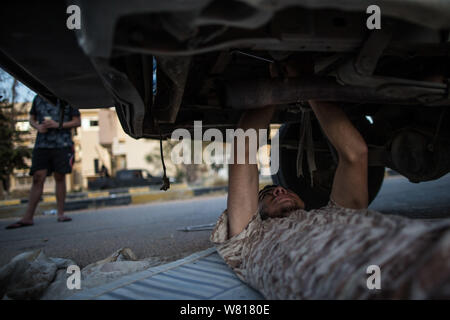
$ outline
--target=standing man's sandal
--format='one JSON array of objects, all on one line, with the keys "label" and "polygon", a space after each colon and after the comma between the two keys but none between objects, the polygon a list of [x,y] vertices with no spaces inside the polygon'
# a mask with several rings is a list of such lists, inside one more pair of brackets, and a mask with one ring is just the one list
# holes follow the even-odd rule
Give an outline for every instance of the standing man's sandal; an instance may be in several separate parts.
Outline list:
[{"label": "standing man's sandal", "polygon": [[68,222],[72,221],[72,218],[64,216],[65,217],[60,217],[56,220],[59,222]]},{"label": "standing man's sandal", "polygon": [[6,229],[14,229],[24,227],[32,226],[35,224],[33,223],[25,223],[21,221],[19,221],[17,222],[7,226]]}]

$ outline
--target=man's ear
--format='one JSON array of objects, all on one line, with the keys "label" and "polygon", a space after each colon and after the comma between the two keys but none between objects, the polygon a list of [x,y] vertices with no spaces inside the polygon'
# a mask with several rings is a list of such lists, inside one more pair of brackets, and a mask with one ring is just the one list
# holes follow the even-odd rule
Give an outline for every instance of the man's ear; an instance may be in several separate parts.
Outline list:
[{"label": "man's ear", "polygon": [[262,220],[264,220],[268,218],[268,214],[267,213],[266,208],[261,200],[260,202],[259,200],[258,205],[258,213],[260,216]]}]

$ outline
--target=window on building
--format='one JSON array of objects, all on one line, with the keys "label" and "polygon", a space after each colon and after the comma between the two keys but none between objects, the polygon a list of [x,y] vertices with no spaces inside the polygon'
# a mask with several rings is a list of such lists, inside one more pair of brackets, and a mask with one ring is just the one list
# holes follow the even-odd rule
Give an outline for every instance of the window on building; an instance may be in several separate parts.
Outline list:
[{"label": "window on building", "polygon": [[94,159],[94,170],[96,174],[98,174],[100,170],[99,169],[99,159]]},{"label": "window on building", "polygon": [[24,177],[19,177],[17,178],[18,184],[22,186],[31,185],[32,181],[32,177],[22,176]]},{"label": "window on building", "polygon": [[89,117],[85,118],[82,118],[81,121],[81,127],[86,130],[89,130],[90,128],[94,128],[98,129],[98,119],[94,118],[90,118]]},{"label": "window on building", "polygon": [[24,121],[18,121],[16,124],[16,130],[20,132],[26,132],[30,130],[30,125],[28,120]]},{"label": "window on building", "polygon": [[118,170],[122,169],[126,169],[127,167],[126,155],[118,155],[115,160],[116,160],[116,167]]}]

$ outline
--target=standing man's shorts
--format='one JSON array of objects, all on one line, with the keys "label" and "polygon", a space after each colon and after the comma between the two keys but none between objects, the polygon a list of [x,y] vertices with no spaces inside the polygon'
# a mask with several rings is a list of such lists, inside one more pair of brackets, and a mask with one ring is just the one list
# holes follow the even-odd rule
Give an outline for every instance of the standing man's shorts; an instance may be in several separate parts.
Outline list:
[{"label": "standing man's shorts", "polygon": [[30,171],[30,175],[33,175],[35,171],[46,169],[48,177],[54,172],[64,174],[71,173],[74,160],[74,151],[73,147],[65,147],[63,148],[37,148],[33,149],[32,156],[32,165]]}]

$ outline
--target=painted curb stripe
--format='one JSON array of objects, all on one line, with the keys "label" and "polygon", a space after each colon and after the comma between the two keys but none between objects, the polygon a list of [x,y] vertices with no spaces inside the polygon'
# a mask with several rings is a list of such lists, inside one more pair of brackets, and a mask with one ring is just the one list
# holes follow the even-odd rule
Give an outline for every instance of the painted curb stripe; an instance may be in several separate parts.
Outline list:
[{"label": "painted curb stripe", "polygon": [[131,203],[134,204],[139,204],[151,202],[161,200],[173,200],[192,197],[194,196],[194,192],[191,190],[179,190],[181,191],[166,192],[162,191],[157,193],[141,194],[137,194],[131,195]]},{"label": "painted curb stripe", "polygon": [[88,199],[103,197],[109,197],[109,192],[107,191],[105,192],[100,192],[92,193],[88,193]]},{"label": "painted curb stripe", "polygon": [[56,196],[47,196],[43,198],[43,202],[46,203],[52,202],[56,202]]},{"label": "painted curb stripe", "polygon": [[129,188],[128,194],[129,192],[129,194],[133,194],[149,192],[152,190],[148,187],[137,187],[133,188]]},{"label": "painted curb stripe", "polygon": [[6,206],[17,205],[21,203],[21,200],[19,199],[14,199],[12,200],[6,200],[0,201],[0,206]]}]

